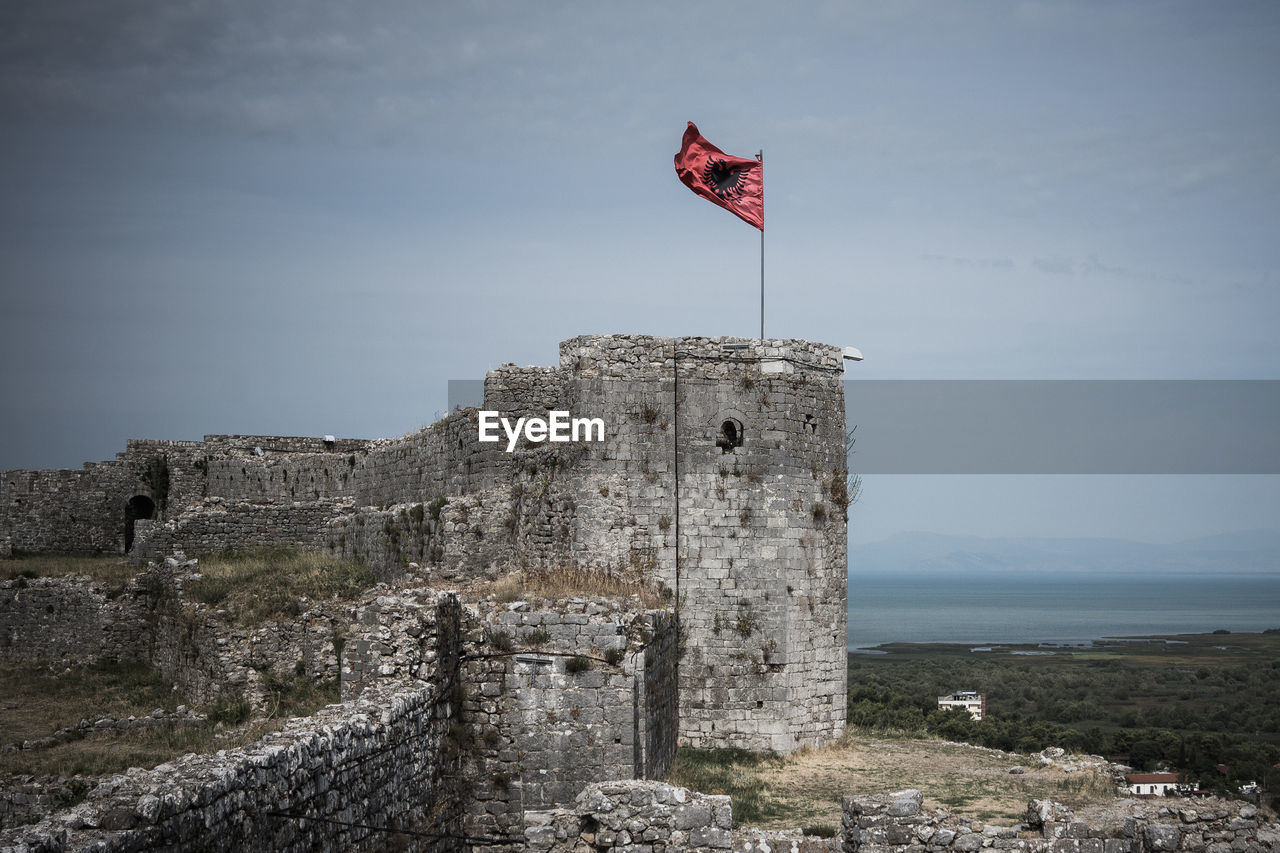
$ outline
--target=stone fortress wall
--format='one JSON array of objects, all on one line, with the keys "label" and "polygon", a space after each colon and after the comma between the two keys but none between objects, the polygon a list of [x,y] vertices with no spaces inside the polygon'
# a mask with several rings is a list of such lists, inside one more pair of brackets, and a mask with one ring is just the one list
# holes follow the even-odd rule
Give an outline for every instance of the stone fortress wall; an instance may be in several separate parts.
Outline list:
[{"label": "stone fortress wall", "polygon": [[[9,471],[0,476],[0,537],[20,552],[116,552],[153,565],[122,592],[97,589],[89,579],[13,580],[0,587],[0,656],[7,660],[86,661],[96,659],[147,659],[197,702],[237,697],[261,701],[261,673],[303,671],[317,679],[341,674],[344,702],[431,684],[434,698],[406,700],[431,718],[410,714],[395,725],[430,735],[467,784],[451,796],[459,810],[449,827],[495,848],[522,846],[527,812],[567,805],[586,783],[661,777],[679,743],[784,751],[833,741],[843,730],[845,706],[845,474],[842,363],[837,348],[803,342],[587,335],[561,343],[558,367],[501,366],[486,377],[484,406],[510,419],[561,410],[605,422],[603,441],[557,444],[480,442],[477,409],[463,409],[402,438],[374,440],[211,435],[199,442],[131,441],[116,459],[74,471]],[[316,604],[294,621],[241,630],[182,596],[182,583],[198,566],[165,555],[287,544],[365,560],[397,591],[382,586],[359,605]],[[665,590],[669,610],[601,599],[445,605],[437,589],[521,571],[558,568],[604,573]],[[200,820],[230,823],[232,836],[250,824],[237,807]],[[169,819],[147,804],[140,824],[150,832]],[[407,574],[431,589],[404,590]],[[312,768],[319,775],[339,772],[324,760]],[[447,658],[448,684],[434,676]],[[98,815],[85,828],[108,829]]]},{"label": "stone fortress wall", "polygon": [[374,440],[211,435],[200,442],[131,441],[117,459],[72,471],[9,471],[0,476],[0,532],[16,551],[115,551],[154,561],[180,549],[192,554],[262,545],[292,545],[366,559],[384,580],[401,576],[411,561],[425,568],[433,585],[497,576],[516,568],[586,567],[665,584],[679,608],[686,655],[680,664],[680,736],[691,745],[791,750],[837,738],[844,721],[846,608],[844,415],[841,354],[835,347],[805,342],[583,335],[561,343],[558,367],[499,367],[485,378],[485,407],[512,419],[560,409],[605,422],[605,441],[560,444],[520,442],[514,452],[478,439],[477,409],[458,410],[431,426],[397,439]]},{"label": "stone fortress wall", "polygon": [[[250,545],[292,545],[366,559],[385,581],[355,603],[318,603],[290,622],[238,629],[182,594],[198,563],[172,557],[152,564],[120,592],[82,578],[16,579],[0,583],[0,660],[67,665],[95,660],[147,659],[199,702],[234,696],[261,702],[260,674],[273,671],[341,678],[342,701],[247,748],[185,758],[104,781],[81,804],[28,826],[0,830],[0,850],[119,850],[231,848],[250,850],[699,850],[766,849],[907,853],[1015,849],[1068,853],[1249,853],[1280,850],[1278,832],[1234,805],[1126,823],[1119,835],[1072,822],[1052,807],[1020,828],[981,827],[921,811],[919,794],[847,798],[841,838],[825,840],[732,830],[729,802],[658,783],[679,743],[788,751],[839,737],[845,714],[846,480],[840,352],[807,342],[585,336],[562,343],[558,367],[499,367],[486,378],[485,406],[511,418],[561,409],[606,421],[605,441],[587,444],[480,443],[476,409],[459,410],[415,434],[375,441],[219,435],[196,442],[130,441],[118,458],[76,471],[8,471],[0,479],[0,546],[22,551],[128,551],[140,564],[180,548],[192,554]],[[589,569],[662,586],[671,605],[654,610],[635,599],[467,600],[442,588],[528,568]]]}]

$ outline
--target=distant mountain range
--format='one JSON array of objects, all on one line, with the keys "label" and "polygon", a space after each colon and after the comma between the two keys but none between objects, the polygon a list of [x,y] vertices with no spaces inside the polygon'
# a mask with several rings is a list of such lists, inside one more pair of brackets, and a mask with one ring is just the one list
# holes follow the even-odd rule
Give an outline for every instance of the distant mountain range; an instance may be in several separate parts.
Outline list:
[{"label": "distant mountain range", "polygon": [[1117,539],[1093,538],[987,538],[945,535],[923,532],[905,532],[876,542],[849,545],[850,575],[959,575],[984,576],[1050,572],[1062,574],[1097,575],[1101,574],[1184,575],[1196,574],[1275,575],[1280,579],[1280,532],[1246,531],[1185,540],[1174,544],[1153,544]]}]

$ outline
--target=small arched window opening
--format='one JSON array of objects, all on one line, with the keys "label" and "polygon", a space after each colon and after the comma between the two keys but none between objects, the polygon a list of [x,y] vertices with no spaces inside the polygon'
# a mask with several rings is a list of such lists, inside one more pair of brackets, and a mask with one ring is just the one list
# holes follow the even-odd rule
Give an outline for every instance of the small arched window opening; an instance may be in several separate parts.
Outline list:
[{"label": "small arched window opening", "polygon": [[135,521],[139,519],[153,519],[155,512],[155,503],[151,498],[144,495],[135,495],[126,503],[125,512],[124,546],[126,553],[130,551],[133,545],[135,532]]},{"label": "small arched window opening", "polygon": [[735,448],[743,445],[744,432],[742,423],[734,418],[727,418],[721,425],[719,434],[716,440],[716,445],[721,448],[723,453],[730,453]]}]

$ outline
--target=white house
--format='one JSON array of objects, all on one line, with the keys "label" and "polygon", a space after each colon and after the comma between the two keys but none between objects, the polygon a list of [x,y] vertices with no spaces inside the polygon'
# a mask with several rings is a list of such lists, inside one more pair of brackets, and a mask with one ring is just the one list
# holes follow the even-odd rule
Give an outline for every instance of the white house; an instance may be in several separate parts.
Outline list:
[{"label": "white house", "polygon": [[967,710],[975,721],[983,719],[985,712],[985,695],[974,691],[958,691],[948,695],[937,698],[939,708],[961,707]]},{"label": "white house", "polygon": [[1178,773],[1132,773],[1126,774],[1125,778],[1128,788],[1128,793],[1141,796],[1163,796],[1177,793],[1180,786]]}]

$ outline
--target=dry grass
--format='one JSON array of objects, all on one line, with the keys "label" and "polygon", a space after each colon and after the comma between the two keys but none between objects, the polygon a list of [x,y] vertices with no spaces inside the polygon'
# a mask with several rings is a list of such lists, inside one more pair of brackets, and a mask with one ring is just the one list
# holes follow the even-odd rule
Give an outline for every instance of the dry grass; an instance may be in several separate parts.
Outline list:
[{"label": "dry grass", "polygon": [[132,767],[147,769],[189,753],[201,754],[248,745],[279,727],[279,720],[261,720],[222,735],[215,724],[209,722],[176,724],[124,731],[113,730],[92,733],[81,739],[64,742],[47,748],[21,751],[0,756],[0,776],[17,774],[98,777],[124,772]]},{"label": "dry grass", "polygon": [[577,597],[606,597],[621,599],[636,595],[646,608],[653,609],[671,606],[670,595],[658,586],[622,578],[614,574],[578,567],[559,567],[544,570],[525,569],[477,586],[472,593],[481,598],[490,597],[504,603],[532,597],[555,600]]},{"label": "dry grass", "polygon": [[186,597],[227,611],[231,619],[242,625],[257,625],[274,618],[294,618],[306,609],[304,599],[315,600],[332,599],[353,600],[376,583],[373,571],[362,562],[339,559],[326,554],[290,548],[266,548],[206,556],[200,560],[201,577],[186,584],[183,591]]},{"label": "dry grass", "polygon": [[5,579],[23,578],[75,576],[86,575],[109,586],[121,589],[139,572],[139,567],[130,564],[122,555],[16,555],[13,559],[0,561],[0,572]]},{"label": "dry grass", "polygon": [[0,672],[0,744],[44,737],[61,728],[75,727],[82,718],[96,719],[105,714],[121,717],[146,715],[159,708],[171,711],[182,701],[154,669],[144,663],[100,664],[57,674],[35,667],[2,666]]},{"label": "dry grass", "polygon": [[[1061,767],[1043,767],[1023,757],[929,739],[891,738],[879,733],[872,736],[848,735],[836,744],[817,750],[802,750],[784,758],[755,756],[735,750],[680,751],[667,780],[708,793],[728,793],[733,799],[734,825],[751,825],[769,829],[840,826],[842,798],[845,794],[890,792],[914,787],[924,792],[926,809],[940,809],[975,820],[1009,825],[1021,821],[1029,799],[1049,797],[1081,812],[1116,802],[1115,788],[1108,777],[1088,771],[1065,772]],[[1026,767],[1023,775],[1009,775],[1012,766]]]},{"label": "dry grass", "polygon": [[[250,711],[246,702],[222,701],[201,709],[210,716],[207,721],[157,725],[145,729],[92,731],[87,736],[51,746],[0,755],[0,776],[13,774],[97,776],[120,772],[131,767],[150,767],[190,752],[201,753],[247,745],[278,727],[281,718],[308,714],[337,699],[336,679],[318,683],[304,676],[280,676],[265,672],[271,719],[244,724]],[[119,664],[102,664],[54,674],[37,667],[0,666],[0,745],[45,737],[62,728],[74,728],[82,718],[94,721],[108,714],[116,718],[143,717],[159,707],[171,712],[183,701],[150,665],[132,662]]]}]

